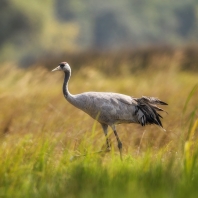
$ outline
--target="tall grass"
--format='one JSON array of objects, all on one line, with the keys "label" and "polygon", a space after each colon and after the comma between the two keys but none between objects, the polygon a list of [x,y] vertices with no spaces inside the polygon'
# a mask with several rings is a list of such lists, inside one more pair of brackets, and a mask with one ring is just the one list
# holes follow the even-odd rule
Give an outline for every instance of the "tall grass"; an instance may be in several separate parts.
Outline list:
[{"label": "tall grass", "polygon": [[[185,158],[184,162],[185,172],[187,176],[188,177],[192,179],[192,178],[194,174],[194,169],[196,165],[197,161],[198,153],[198,142],[195,138],[196,133],[195,135],[196,130],[198,127],[198,118],[195,118],[198,105],[196,106],[195,106],[189,117],[189,129],[187,135],[186,141],[184,147],[184,158]],[[188,96],[184,106],[183,112],[185,112],[187,108],[189,102],[193,95],[196,91],[198,87],[198,84],[196,84],[191,91]]]},{"label": "tall grass", "polygon": [[137,125],[118,125],[118,132],[123,144],[124,159],[121,163],[114,135],[110,132],[110,137],[112,145],[112,151],[108,153],[94,154],[105,146],[105,138],[101,128],[94,120],[66,102],[61,92],[63,77],[61,73],[53,74],[41,67],[34,69],[22,70],[6,65],[0,70],[0,136],[0,197],[104,197],[175,197],[197,197],[198,191],[198,165],[197,161],[198,151],[197,133],[198,129],[197,110],[197,74],[186,73],[165,68],[166,74],[162,68],[154,73],[149,69],[145,72],[140,72],[134,75],[128,73],[108,78],[100,71],[95,71],[92,66],[87,73],[82,69],[73,73],[69,87],[72,93],[76,93],[93,90],[98,91],[115,91],[138,97],[142,95],[156,96],[170,104],[167,108],[168,114],[163,114],[163,124],[168,132],[164,132],[154,125],[143,128]]}]

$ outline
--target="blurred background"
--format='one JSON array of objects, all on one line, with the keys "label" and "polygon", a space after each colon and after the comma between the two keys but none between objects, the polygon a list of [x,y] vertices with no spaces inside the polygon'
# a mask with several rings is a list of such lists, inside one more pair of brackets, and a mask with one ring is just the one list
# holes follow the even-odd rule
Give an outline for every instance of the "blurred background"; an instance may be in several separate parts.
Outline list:
[{"label": "blurred background", "polygon": [[141,50],[140,56],[144,56],[152,50],[161,52],[174,53],[170,50],[182,49],[182,53],[192,56],[196,59],[197,53],[196,47],[198,39],[198,4],[197,0],[175,0],[177,1],[166,0],[162,1],[158,0],[124,0],[120,1],[116,0],[101,1],[85,0],[42,0],[44,1],[36,0],[27,1],[21,0],[0,0],[0,62],[15,62],[24,67],[42,62],[46,63],[47,59],[50,62],[54,60],[60,62],[60,57],[65,57],[61,61],[69,59],[75,60],[76,56],[82,58],[86,54],[113,53],[117,56],[131,52],[130,56],[134,55],[134,50]]}]

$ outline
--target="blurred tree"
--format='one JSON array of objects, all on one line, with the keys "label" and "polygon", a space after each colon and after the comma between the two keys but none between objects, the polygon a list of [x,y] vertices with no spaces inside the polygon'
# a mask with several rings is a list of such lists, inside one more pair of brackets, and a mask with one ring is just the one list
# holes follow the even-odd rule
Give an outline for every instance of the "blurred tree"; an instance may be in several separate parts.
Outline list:
[{"label": "blurred tree", "polygon": [[188,0],[188,3],[184,0],[176,1],[175,2],[168,0],[163,1],[155,0],[126,0],[120,1],[116,0],[102,1],[102,2],[87,0],[83,2],[79,0],[56,0],[56,12],[59,19],[65,21],[76,21],[80,28],[80,35],[79,44],[85,47],[99,49],[114,49],[118,47],[126,47],[128,48],[147,45],[159,45],[163,44],[175,46],[192,42],[195,38],[193,30],[198,33],[198,15],[195,14],[198,9],[198,6],[195,0]]},{"label": "blurred tree", "polygon": [[25,33],[26,35],[27,36],[31,34],[33,34],[32,35],[38,31],[39,30],[34,27],[38,24],[33,24],[33,23],[30,18],[26,15],[26,13],[19,9],[14,6],[10,0],[1,0],[0,3],[0,27],[0,45],[2,45],[14,37],[16,37],[16,35]]},{"label": "blurred tree", "polygon": [[127,46],[127,41],[129,41],[129,37],[127,29],[127,27],[126,27],[116,19],[116,14],[111,12],[107,12],[97,16],[94,22],[94,30],[93,34],[94,36],[94,40],[93,47],[96,47],[98,51],[99,50],[108,50],[113,48],[115,49],[117,48],[118,49],[121,47]]},{"label": "blurred tree", "polygon": [[41,0],[32,0],[28,1],[20,0],[0,0],[0,61],[8,60],[11,56],[15,60],[23,60],[25,65],[35,61],[39,58],[52,54],[56,55],[66,51],[77,51],[91,49],[104,50],[112,50],[124,48],[133,48],[141,46],[162,45],[179,46],[198,42],[198,7],[197,0],[183,0],[175,1],[167,0],[163,1],[157,0],[120,0],[96,1],[88,0],[84,1],[78,0]]},{"label": "blurred tree", "polygon": [[178,34],[179,34],[184,37],[184,38],[189,36],[191,32],[192,30],[193,32],[194,27],[196,24],[196,17],[195,8],[194,10],[193,5],[187,5],[185,6],[180,7],[182,8],[177,8],[175,11],[176,16],[178,21],[178,26],[177,30]]},{"label": "blurred tree", "polygon": [[0,40],[0,60],[5,61],[3,60],[11,59],[11,57],[15,60],[21,59],[21,56],[23,56],[23,53],[28,51],[31,47],[35,46],[35,40],[37,40],[42,30],[43,22],[42,17],[38,13],[43,11],[32,6],[27,7],[27,3],[20,0],[1,0],[0,3]]},{"label": "blurred tree", "polygon": [[59,20],[66,21],[76,20],[75,19],[75,14],[74,10],[71,5],[71,1],[67,1],[57,0],[55,2],[55,7],[56,7],[55,11],[56,15],[57,16]]},{"label": "blurred tree", "polygon": [[[72,44],[75,48],[75,40],[78,33],[78,29],[75,24],[64,23],[60,23],[55,17],[54,12],[54,0],[43,0],[41,5],[40,0],[25,1],[23,0],[0,0],[0,5],[0,61],[13,60],[20,60],[24,65],[28,65],[34,63],[43,56],[45,56],[53,51],[54,54],[60,53],[68,48],[73,49]],[[67,45],[63,43],[68,41]]]}]

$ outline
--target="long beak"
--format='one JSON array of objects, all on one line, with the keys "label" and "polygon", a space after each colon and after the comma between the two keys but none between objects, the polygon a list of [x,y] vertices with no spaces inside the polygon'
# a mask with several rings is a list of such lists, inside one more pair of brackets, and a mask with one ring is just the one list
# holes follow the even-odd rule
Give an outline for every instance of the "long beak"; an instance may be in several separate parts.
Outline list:
[{"label": "long beak", "polygon": [[61,69],[61,67],[60,66],[56,67],[56,68],[52,70],[52,72],[56,71],[60,71]]}]

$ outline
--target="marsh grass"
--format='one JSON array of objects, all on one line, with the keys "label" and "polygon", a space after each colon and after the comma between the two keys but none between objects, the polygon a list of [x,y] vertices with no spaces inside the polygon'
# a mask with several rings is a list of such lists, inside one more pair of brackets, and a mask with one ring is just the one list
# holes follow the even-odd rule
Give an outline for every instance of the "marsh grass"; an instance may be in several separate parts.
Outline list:
[{"label": "marsh grass", "polygon": [[[0,70],[0,136],[0,197],[101,197],[163,197],[197,197],[198,191],[198,165],[197,161],[198,153],[197,133],[198,129],[197,110],[197,74],[187,73],[166,68],[166,75],[163,70],[156,70],[154,74],[151,70],[133,75],[129,73],[121,76],[108,78],[102,73],[91,68],[88,73],[74,72],[69,86],[72,93],[79,93],[85,91],[115,91],[138,97],[142,94],[156,96],[170,104],[166,108],[167,114],[163,114],[163,124],[168,132],[164,132],[154,125],[143,128],[137,125],[118,125],[118,132],[123,144],[124,161],[120,161],[116,140],[113,133],[109,131],[109,135],[112,145],[112,151],[102,155],[93,153],[105,148],[105,139],[101,127],[91,118],[66,102],[62,94],[62,85],[63,77],[61,73],[53,74],[41,67],[34,69],[23,70],[6,65]],[[77,155],[81,156],[74,160],[70,159]]]}]

